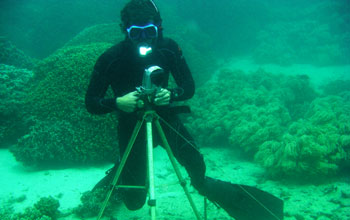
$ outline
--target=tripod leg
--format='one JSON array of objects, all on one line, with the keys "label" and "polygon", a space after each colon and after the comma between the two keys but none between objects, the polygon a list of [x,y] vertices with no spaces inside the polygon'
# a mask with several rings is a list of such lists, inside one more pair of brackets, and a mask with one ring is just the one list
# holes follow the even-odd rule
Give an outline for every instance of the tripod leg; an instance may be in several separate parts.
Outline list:
[{"label": "tripod leg", "polygon": [[119,165],[113,180],[110,188],[100,210],[97,220],[100,220],[102,216],[110,198],[117,183],[119,179],[121,173],[123,169],[129,155],[136,139],[139,132],[141,128],[143,121],[139,120],[136,125],[133,131],[131,138],[125,151],[121,161]]},{"label": "tripod leg", "polygon": [[154,220],[156,219],[156,205],[155,192],[154,173],[154,168],[153,163],[154,165],[153,154],[153,146],[152,127],[152,123],[151,121],[147,121],[146,123],[147,135],[147,146],[148,162],[148,166],[149,186],[149,199],[148,203],[150,207],[151,211],[151,219]]},{"label": "tripod leg", "polygon": [[197,220],[201,220],[201,218],[197,209],[189,192],[184,179],[182,176],[180,171],[176,163],[175,158],[167,140],[163,130],[160,124],[158,119],[156,119],[155,122],[155,124],[161,139],[163,143],[164,147],[168,154],[170,160],[177,176],[181,185],[182,186],[185,193],[196,216]]}]

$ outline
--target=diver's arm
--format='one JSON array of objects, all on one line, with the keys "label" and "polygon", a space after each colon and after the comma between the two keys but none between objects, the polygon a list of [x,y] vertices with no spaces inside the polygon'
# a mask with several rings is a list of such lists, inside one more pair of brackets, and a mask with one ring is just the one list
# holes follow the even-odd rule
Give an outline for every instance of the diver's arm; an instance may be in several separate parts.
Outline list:
[{"label": "diver's arm", "polygon": [[171,63],[171,71],[176,83],[178,87],[177,88],[169,89],[171,92],[171,101],[181,101],[192,98],[194,94],[195,90],[195,84],[190,70],[183,55],[181,50],[175,41],[170,40],[169,46],[170,46],[171,51],[173,51],[173,59]]},{"label": "diver's arm", "polygon": [[93,72],[87,92],[85,96],[85,104],[87,109],[89,113],[94,114],[104,114],[112,112],[118,110],[115,98],[104,98],[105,95],[109,85],[108,77],[104,74],[102,74],[96,70],[96,67]]}]

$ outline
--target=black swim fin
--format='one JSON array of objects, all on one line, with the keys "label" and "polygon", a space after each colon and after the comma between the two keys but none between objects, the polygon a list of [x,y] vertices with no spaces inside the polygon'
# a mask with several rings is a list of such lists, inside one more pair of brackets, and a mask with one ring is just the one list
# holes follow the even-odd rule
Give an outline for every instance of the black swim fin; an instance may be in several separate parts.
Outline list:
[{"label": "black swim fin", "polygon": [[200,193],[207,197],[211,201],[217,204],[226,211],[229,215],[237,220],[283,220],[283,201],[269,193],[265,192],[254,187],[244,185],[234,184],[206,177],[204,185]]},{"label": "black swim fin", "polygon": [[106,176],[101,179],[93,188],[92,191],[94,191],[98,189],[103,188],[108,189],[106,188],[111,187],[111,184],[115,175],[119,164],[118,164],[116,165],[115,165],[110,169],[106,171]]}]

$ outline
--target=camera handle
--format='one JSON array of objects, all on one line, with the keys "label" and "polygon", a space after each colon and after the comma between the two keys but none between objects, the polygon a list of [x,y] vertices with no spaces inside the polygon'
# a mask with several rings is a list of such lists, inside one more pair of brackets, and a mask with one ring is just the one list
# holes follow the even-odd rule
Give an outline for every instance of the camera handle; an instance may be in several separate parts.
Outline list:
[{"label": "camera handle", "polygon": [[134,144],[135,141],[144,122],[146,121],[147,143],[148,165],[148,171],[149,185],[148,183],[149,197],[148,204],[151,210],[151,219],[156,220],[156,205],[154,176],[153,159],[153,146],[152,127],[152,123],[154,123],[161,139],[163,145],[169,157],[170,161],[179,180],[179,182],[183,189],[192,208],[197,220],[201,220],[202,219],[187,188],[185,179],[182,177],[181,173],[169,144],[167,140],[163,130],[159,122],[159,115],[153,110],[146,110],[143,114],[143,118],[138,120],[123,156],[120,163],[112,182],[109,190],[103,203],[101,208],[97,219],[100,220],[102,216],[110,198],[115,188],[137,188],[146,189],[146,186],[134,186],[116,185],[119,179],[125,164]]}]

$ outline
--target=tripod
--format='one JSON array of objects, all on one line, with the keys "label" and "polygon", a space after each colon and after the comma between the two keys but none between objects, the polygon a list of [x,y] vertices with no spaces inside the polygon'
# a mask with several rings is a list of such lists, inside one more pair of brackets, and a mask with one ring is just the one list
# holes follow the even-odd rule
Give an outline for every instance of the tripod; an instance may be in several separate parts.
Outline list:
[{"label": "tripod", "polygon": [[115,175],[112,181],[111,186],[103,203],[101,208],[97,219],[100,220],[102,216],[110,198],[115,188],[139,188],[144,189],[148,187],[144,186],[131,186],[117,185],[117,183],[137,137],[142,126],[145,121],[146,123],[147,146],[148,169],[148,173],[149,185],[148,183],[149,197],[148,204],[150,207],[151,219],[154,220],[156,219],[156,209],[155,186],[154,179],[153,156],[153,147],[152,124],[154,123],[158,132],[163,145],[169,157],[171,163],[182,187],[192,208],[197,220],[201,220],[201,218],[186,185],[186,181],[182,176],[178,166],[176,163],[175,158],[159,121],[160,116],[152,109],[148,109],[142,112],[142,119],[138,120],[126,149],[120,163]]}]

